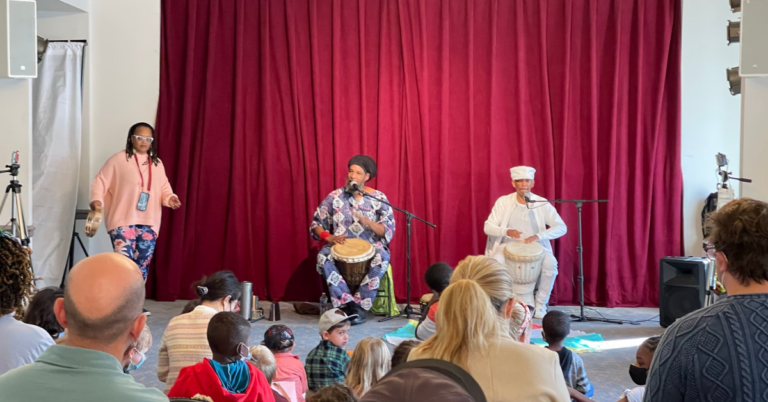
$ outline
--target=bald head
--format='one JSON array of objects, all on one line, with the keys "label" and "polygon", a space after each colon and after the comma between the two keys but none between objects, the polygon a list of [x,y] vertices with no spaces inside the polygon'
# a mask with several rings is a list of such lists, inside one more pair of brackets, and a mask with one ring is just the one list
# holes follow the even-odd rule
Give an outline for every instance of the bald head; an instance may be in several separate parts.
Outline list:
[{"label": "bald head", "polygon": [[141,314],[145,293],[142,275],[136,264],[129,259],[116,253],[103,253],[84,259],[73,268],[67,279],[64,297],[64,311],[66,315],[68,332],[73,336],[105,344],[114,342],[129,331],[135,319]]}]

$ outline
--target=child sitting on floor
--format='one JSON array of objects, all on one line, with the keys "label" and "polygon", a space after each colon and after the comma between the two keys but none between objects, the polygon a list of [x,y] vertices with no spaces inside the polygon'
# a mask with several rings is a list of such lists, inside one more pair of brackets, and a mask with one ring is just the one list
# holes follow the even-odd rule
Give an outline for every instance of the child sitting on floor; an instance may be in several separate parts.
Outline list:
[{"label": "child sitting on floor", "polygon": [[295,346],[295,342],[294,335],[290,328],[284,325],[273,325],[265,331],[263,343],[273,354],[277,365],[277,370],[273,381],[276,383],[290,383],[294,384],[295,402],[305,402],[304,396],[308,388],[307,378],[304,366],[300,358],[291,353]]},{"label": "child sitting on floor", "polygon": [[438,262],[430,266],[425,273],[425,281],[433,294],[432,298],[424,311],[422,311],[422,316],[416,330],[416,337],[421,340],[425,340],[434,335],[436,328],[436,316],[440,295],[450,284],[451,277],[453,273],[453,269],[447,264],[443,262]]},{"label": "child sitting on floor", "polygon": [[168,393],[168,397],[192,398],[197,395],[206,396],[217,402],[265,402],[274,400],[272,391],[264,374],[253,365],[246,362],[249,358],[250,352],[248,346],[251,328],[249,322],[239,314],[232,312],[219,312],[211,318],[207,331],[207,337],[214,359],[204,358],[203,362],[183,368],[173,386]]},{"label": "child sitting on floor", "polygon": [[319,333],[322,339],[318,346],[307,355],[305,368],[307,376],[309,391],[314,392],[331,385],[345,382],[347,368],[350,358],[345,348],[349,338],[350,320],[356,317],[356,315],[347,316],[341,309],[336,308],[326,311],[319,320]]},{"label": "child sitting on floor", "polygon": [[566,382],[567,386],[574,389],[585,396],[590,397],[594,394],[594,389],[587,376],[583,361],[579,356],[563,346],[563,342],[570,332],[570,317],[566,314],[560,311],[549,311],[542,320],[542,336],[544,340],[548,344],[547,349],[551,350],[558,353],[560,363]]},{"label": "child sitting on floor", "polygon": [[346,381],[347,385],[355,392],[356,396],[360,398],[372,387],[390,370],[391,358],[389,350],[383,340],[371,337],[366,337],[357,344],[350,362]]}]

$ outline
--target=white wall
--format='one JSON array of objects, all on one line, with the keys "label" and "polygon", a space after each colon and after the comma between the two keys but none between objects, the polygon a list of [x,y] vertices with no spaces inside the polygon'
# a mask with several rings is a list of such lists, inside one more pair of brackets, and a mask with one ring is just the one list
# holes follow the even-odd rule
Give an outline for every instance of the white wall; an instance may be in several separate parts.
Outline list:
[{"label": "white wall", "polygon": [[[145,121],[154,125],[159,91],[160,35],[160,0],[111,1],[93,1],[90,5],[90,36],[89,47],[92,72],[91,76],[90,167],[87,180],[81,182],[81,194],[86,192],[93,178],[105,161],[115,153],[124,148],[129,127],[136,122]],[[90,253],[109,251],[112,246],[103,226],[90,244]],[[87,206],[87,199],[79,201],[79,206]]]},{"label": "white wall", "polygon": [[741,171],[745,178],[753,179],[753,183],[741,183],[742,196],[756,199],[768,202],[768,77],[748,77],[743,79],[742,84],[742,150]]},{"label": "white wall", "polygon": [[[0,79],[0,170],[6,170],[5,166],[10,164],[12,151],[20,150],[20,170],[18,179],[22,187],[22,206],[28,226],[34,224],[32,213],[31,174],[31,81],[27,79],[7,79]],[[0,216],[0,227],[4,227],[9,222],[11,215],[11,197],[10,194]],[[5,194],[6,187],[10,184],[11,176],[7,173],[2,173],[0,177],[0,202]]]},{"label": "white wall", "polygon": [[[684,237],[686,254],[700,256],[702,252],[702,242],[700,212],[708,195],[716,190],[717,182],[715,156],[718,152],[725,153],[730,161],[730,171],[738,178],[740,163],[740,96],[729,95],[725,69],[739,64],[739,45],[728,46],[725,37],[727,20],[739,20],[739,15],[731,12],[727,1],[683,0],[682,69],[682,166],[684,185]],[[738,197],[738,181],[734,188]]]}]

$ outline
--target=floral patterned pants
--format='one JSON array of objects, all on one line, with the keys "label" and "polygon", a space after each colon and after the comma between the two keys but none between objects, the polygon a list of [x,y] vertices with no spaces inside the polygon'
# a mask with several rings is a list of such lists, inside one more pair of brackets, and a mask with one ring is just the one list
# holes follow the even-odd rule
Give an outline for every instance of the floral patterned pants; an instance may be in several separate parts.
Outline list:
[{"label": "floral patterned pants", "polygon": [[319,252],[317,258],[317,267],[318,271],[327,282],[330,293],[330,297],[334,307],[338,307],[351,301],[353,301],[361,306],[364,310],[370,310],[375,299],[381,278],[386,272],[389,265],[390,255],[388,251],[383,248],[374,246],[376,250],[371,265],[371,269],[363,280],[357,292],[353,296],[350,292],[350,289],[345,280],[340,274],[331,255],[331,245],[326,245]]},{"label": "floral patterned pants", "polygon": [[156,241],[156,234],[149,225],[129,225],[119,227],[109,232],[109,233],[115,252],[123,255],[133,260],[141,271],[144,280],[147,279],[149,265],[151,261],[155,247]]}]

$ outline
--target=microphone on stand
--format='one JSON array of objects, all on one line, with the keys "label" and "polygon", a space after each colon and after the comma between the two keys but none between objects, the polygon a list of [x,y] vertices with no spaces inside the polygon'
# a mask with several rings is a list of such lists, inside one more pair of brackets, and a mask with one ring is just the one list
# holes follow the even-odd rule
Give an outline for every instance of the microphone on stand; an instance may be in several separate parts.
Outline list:
[{"label": "microphone on stand", "polygon": [[526,207],[530,209],[531,200],[529,194],[528,195],[527,193],[523,195],[524,201],[525,199]]},{"label": "microphone on stand", "polygon": [[355,192],[362,192],[362,190],[359,185],[356,181],[352,181],[350,184],[351,189],[353,190],[353,195],[354,193]]}]

